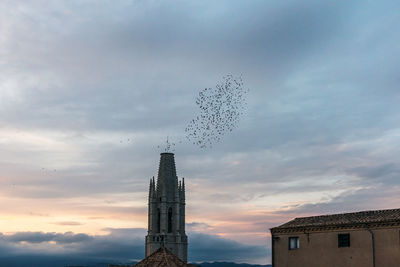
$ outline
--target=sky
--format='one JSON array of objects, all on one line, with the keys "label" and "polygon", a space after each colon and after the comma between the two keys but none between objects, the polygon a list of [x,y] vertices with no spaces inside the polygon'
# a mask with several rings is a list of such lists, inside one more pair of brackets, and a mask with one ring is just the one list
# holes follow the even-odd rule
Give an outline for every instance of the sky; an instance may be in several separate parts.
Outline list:
[{"label": "sky", "polygon": [[[147,226],[147,199],[149,179],[157,174],[160,153],[167,137],[177,144],[174,151],[178,176],[186,178],[186,220],[189,239],[189,261],[227,261],[270,264],[270,229],[296,217],[366,210],[400,208],[400,104],[399,82],[400,40],[400,3],[396,1],[170,1],[140,0],[114,1],[109,0],[31,1],[0,0],[0,261],[26,257],[69,260],[77,258],[111,261],[141,260],[144,256],[144,238]],[[242,78],[248,92],[246,109],[236,128],[211,148],[202,149],[186,141],[184,129],[199,111],[195,100],[201,90],[214,87],[228,74]]]}]

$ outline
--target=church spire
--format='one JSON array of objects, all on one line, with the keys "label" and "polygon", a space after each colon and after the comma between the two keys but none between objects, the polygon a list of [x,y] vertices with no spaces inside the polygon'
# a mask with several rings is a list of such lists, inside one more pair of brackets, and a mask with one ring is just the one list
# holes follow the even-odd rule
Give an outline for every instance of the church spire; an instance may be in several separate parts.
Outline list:
[{"label": "church spire", "polygon": [[174,154],[172,153],[167,152],[165,153],[161,153],[160,161],[159,165],[157,181],[157,190],[159,193],[168,195],[169,193],[173,193],[169,191],[174,191],[174,185],[176,178],[177,180]]},{"label": "church spire", "polygon": [[169,152],[160,153],[160,159],[156,184],[154,178],[150,180],[149,199],[148,234],[146,237],[146,257],[161,247],[165,247],[185,262],[187,261],[187,237],[185,233],[185,188],[184,181],[178,181],[176,170],[174,154]]}]

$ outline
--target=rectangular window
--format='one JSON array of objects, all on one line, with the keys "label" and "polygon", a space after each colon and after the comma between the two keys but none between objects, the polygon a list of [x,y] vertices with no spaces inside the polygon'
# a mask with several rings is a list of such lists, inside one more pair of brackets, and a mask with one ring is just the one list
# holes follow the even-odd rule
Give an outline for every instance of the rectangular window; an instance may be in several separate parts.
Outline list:
[{"label": "rectangular window", "polygon": [[297,237],[289,237],[289,250],[292,250],[299,249],[299,238]]},{"label": "rectangular window", "polygon": [[338,234],[338,245],[339,249],[341,247],[350,247],[350,234],[346,233],[348,234]]}]

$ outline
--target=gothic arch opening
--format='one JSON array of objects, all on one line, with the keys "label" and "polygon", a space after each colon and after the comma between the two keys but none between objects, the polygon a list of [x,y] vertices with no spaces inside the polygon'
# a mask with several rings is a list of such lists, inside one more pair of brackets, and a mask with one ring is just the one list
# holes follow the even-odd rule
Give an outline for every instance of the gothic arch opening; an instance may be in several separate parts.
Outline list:
[{"label": "gothic arch opening", "polygon": [[157,233],[160,233],[160,210],[158,207],[157,212]]},{"label": "gothic arch opening", "polygon": [[168,233],[172,233],[172,209],[171,206],[168,210]]}]

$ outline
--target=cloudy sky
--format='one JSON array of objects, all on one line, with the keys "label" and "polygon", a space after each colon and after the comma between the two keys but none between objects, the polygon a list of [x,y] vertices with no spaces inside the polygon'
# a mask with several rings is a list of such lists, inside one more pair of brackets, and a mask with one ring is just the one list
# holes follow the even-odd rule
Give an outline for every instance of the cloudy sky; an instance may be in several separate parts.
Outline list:
[{"label": "cloudy sky", "polygon": [[[143,258],[147,219],[147,191],[150,177],[157,174],[159,154],[167,136],[179,144],[174,148],[178,175],[187,179],[187,221],[190,261],[208,261],[219,260],[265,264],[270,262],[269,228],[300,216],[400,207],[400,90],[399,1],[155,1],[151,0],[105,1],[30,1],[0,0],[0,233],[0,258],[29,256],[78,257],[123,261]],[[241,76],[249,91],[247,108],[237,128],[210,149],[200,149],[186,141],[184,128],[198,112],[195,100],[201,89],[216,86],[226,74]]]}]

